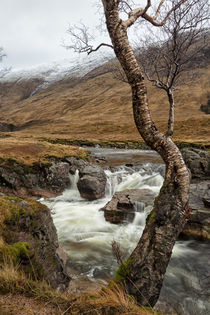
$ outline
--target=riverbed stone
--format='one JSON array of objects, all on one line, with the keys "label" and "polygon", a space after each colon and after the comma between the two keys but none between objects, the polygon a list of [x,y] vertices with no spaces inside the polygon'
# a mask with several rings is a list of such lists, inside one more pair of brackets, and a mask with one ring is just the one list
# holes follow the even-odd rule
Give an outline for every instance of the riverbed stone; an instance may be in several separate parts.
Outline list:
[{"label": "riverbed stone", "polygon": [[146,206],[153,204],[155,197],[154,192],[148,189],[128,189],[123,191],[115,193],[111,200],[104,207],[99,210],[104,212],[105,220],[111,223],[116,224],[133,222],[135,215],[135,211],[143,211]]},{"label": "riverbed stone", "polygon": [[182,237],[194,238],[200,240],[206,239],[210,239],[210,209],[204,201],[205,200],[210,200],[210,180],[206,181],[201,181],[190,185],[190,197],[189,204],[191,209],[191,213],[189,219],[180,235]]},{"label": "riverbed stone", "polygon": [[189,148],[191,149],[184,149],[182,152],[183,157],[187,166],[190,170],[192,175],[192,178],[205,179],[210,179],[210,152],[207,151],[194,148]]},{"label": "riverbed stone", "polygon": [[89,200],[93,200],[103,198],[105,195],[105,191],[106,183],[107,179],[105,174],[103,168],[97,165],[87,165],[85,166],[79,170],[79,182],[78,180],[77,186],[81,196],[82,197]]}]

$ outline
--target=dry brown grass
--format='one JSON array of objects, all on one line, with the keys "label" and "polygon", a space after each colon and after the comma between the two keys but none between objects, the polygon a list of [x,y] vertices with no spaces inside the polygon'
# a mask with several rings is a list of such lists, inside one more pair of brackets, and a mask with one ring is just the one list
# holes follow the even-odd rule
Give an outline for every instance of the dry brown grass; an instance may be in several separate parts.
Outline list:
[{"label": "dry brown grass", "polygon": [[[157,312],[151,309],[149,310],[137,306],[134,299],[129,296],[124,292],[123,288],[115,284],[112,289],[108,287],[105,287],[100,290],[95,292],[77,295],[74,295],[70,292],[64,294],[52,289],[44,282],[33,281],[29,279],[10,263],[6,263],[0,267],[0,294],[4,294],[4,297],[0,296],[0,306],[3,307],[3,305],[9,306],[11,311],[18,311],[18,308],[22,308],[22,304],[16,304],[18,298],[23,301],[27,299],[27,304],[29,304],[31,309],[37,307],[37,302],[41,303],[43,308],[47,307],[52,309],[52,314],[91,314],[99,315],[120,314],[125,315],[129,314],[138,315],[142,315],[157,314]],[[10,296],[10,299],[8,303],[8,296]],[[47,314],[44,311],[43,314]]]},{"label": "dry brown grass", "polygon": [[[80,81],[73,84],[71,79],[67,79],[56,83],[44,90],[42,90],[28,99],[19,99],[15,98],[15,86],[11,86],[7,94],[2,97],[1,104],[1,114],[0,121],[10,122],[18,125],[22,125],[28,122],[26,129],[16,133],[23,136],[30,135],[37,137],[66,138],[70,139],[74,138],[94,140],[117,140],[121,141],[132,140],[138,140],[140,137],[135,127],[133,120],[130,89],[128,85],[115,79],[111,73],[105,73],[89,79]],[[199,69],[195,71],[195,79],[188,84],[183,85],[176,92],[176,118],[174,139],[177,140],[197,142],[201,141],[210,144],[210,131],[209,116],[200,111],[200,105],[207,102],[207,93],[209,90],[210,67],[203,69]],[[167,99],[164,93],[147,82],[149,99],[152,116],[157,125],[164,131],[167,127],[168,106]]]},{"label": "dry brown grass", "polygon": [[86,150],[79,148],[76,146],[67,146],[60,144],[52,144],[48,142],[39,140],[32,136],[27,137],[22,135],[16,134],[12,134],[8,137],[4,137],[0,138],[0,156],[3,160],[7,160],[8,158],[13,159],[20,163],[23,163],[27,165],[31,165],[35,162],[39,162],[46,163],[50,157],[62,158],[68,156],[72,156],[84,159],[88,158],[88,154]]}]

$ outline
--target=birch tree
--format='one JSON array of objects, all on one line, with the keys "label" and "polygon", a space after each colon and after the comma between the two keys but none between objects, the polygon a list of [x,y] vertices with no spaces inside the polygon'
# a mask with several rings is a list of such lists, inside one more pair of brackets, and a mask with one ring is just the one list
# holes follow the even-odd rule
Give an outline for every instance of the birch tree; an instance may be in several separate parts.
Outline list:
[{"label": "birch tree", "polygon": [[[189,215],[189,208],[188,204],[189,198],[190,175],[179,150],[170,137],[171,133],[163,134],[157,128],[151,117],[144,76],[143,72],[131,46],[128,37],[128,29],[142,19],[151,26],[162,27],[166,24],[170,17],[181,8],[190,11],[193,3],[199,1],[195,0],[179,0],[139,1],[145,5],[139,8],[136,1],[110,0],[101,0],[103,6],[107,29],[111,40],[111,44],[102,43],[96,47],[89,44],[90,37],[87,31],[79,34],[71,28],[71,34],[74,39],[74,43],[71,48],[89,53],[97,50],[102,46],[108,46],[112,48],[124,72],[132,93],[132,101],[134,121],[141,136],[148,145],[160,154],[164,161],[166,166],[166,172],[164,182],[159,194],[154,203],[153,208],[146,221],[146,225],[141,238],[136,247],[126,262],[124,262],[117,272],[116,281],[122,281],[128,293],[134,296],[137,301],[140,305],[150,306],[154,306],[158,299],[162,285],[164,275],[169,262],[176,239],[183,228]],[[169,114],[169,120],[172,118]]]},{"label": "birch tree", "polygon": [[[146,77],[156,87],[165,91],[169,102],[169,112],[168,127],[166,135],[172,136],[174,132],[175,108],[175,102],[174,91],[185,82],[186,84],[194,80],[192,71],[195,67],[193,64],[195,59],[200,57],[206,59],[203,55],[208,44],[209,36],[209,31],[207,28],[209,20],[208,0],[194,0],[185,3],[172,13],[167,22],[161,29],[152,36],[147,36],[145,40],[141,42],[141,46],[137,50],[137,58]],[[185,77],[186,70],[188,78]],[[198,61],[195,65],[199,66]]]}]

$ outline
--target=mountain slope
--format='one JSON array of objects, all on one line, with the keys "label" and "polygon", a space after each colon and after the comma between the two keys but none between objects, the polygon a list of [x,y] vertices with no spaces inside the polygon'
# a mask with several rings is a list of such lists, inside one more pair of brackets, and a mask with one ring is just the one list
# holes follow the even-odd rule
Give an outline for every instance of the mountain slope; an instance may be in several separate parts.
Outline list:
[{"label": "mountain slope", "polygon": [[[129,140],[140,139],[133,121],[130,89],[128,84],[118,80],[114,77],[111,70],[112,66],[107,66],[107,64],[94,68],[92,63],[92,67],[86,71],[72,72],[57,81],[53,80],[46,85],[43,77],[21,78],[11,81],[4,81],[0,83],[0,122],[12,123],[20,128],[19,133],[25,133],[40,136],[50,137],[77,138],[103,140]],[[200,142],[210,142],[210,134],[209,129],[210,121],[209,116],[200,111],[200,105],[207,103],[207,94],[209,87],[210,68],[206,64],[203,68],[194,70],[194,80],[190,84],[181,86],[176,92],[176,116],[175,139],[180,140]],[[167,127],[167,123],[168,107],[166,95],[161,91],[147,83],[152,116],[156,123],[164,131]]]}]

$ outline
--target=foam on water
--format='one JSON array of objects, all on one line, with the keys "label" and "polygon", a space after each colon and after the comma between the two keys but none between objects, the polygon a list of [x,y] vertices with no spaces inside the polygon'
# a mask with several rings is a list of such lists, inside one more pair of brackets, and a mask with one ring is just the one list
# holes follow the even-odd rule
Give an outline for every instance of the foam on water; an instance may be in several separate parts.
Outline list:
[{"label": "foam on water", "polygon": [[[93,201],[88,201],[80,197],[77,187],[78,173],[71,175],[71,187],[65,191],[62,195],[56,198],[43,201],[52,211],[53,218],[58,234],[59,240],[69,255],[68,266],[79,273],[80,276],[87,276],[92,279],[95,278],[105,278],[113,276],[117,267],[116,261],[112,252],[112,242],[116,241],[119,245],[124,258],[128,257],[135,247],[143,231],[147,215],[151,210],[151,206],[145,207],[141,202],[135,203],[136,210],[134,222],[123,225],[115,225],[105,221],[103,212],[99,211],[111,198],[116,191],[121,191],[127,189],[132,189],[145,188],[150,189],[157,194],[163,182],[163,177],[157,172],[153,171],[151,164],[146,164],[134,170],[132,168],[123,166],[115,168],[114,171],[106,170],[107,181],[106,194],[105,198]],[[199,314],[209,314],[205,311],[210,309],[210,302],[196,294],[201,290],[200,278],[197,274],[197,263],[201,254],[204,265],[198,267],[201,274],[201,268],[206,275],[209,264],[207,254],[210,249],[210,245],[200,245],[194,241],[178,241],[174,247],[171,261],[168,267],[160,297],[160,301],[167,299],[182,315],[192,315],[192,310]],[[162,305],[162,312],[165,307]]]},{"label": "foam on water", "polygon": [[[141,170],[138,172],[126,167],[118,167],[114,173],[106,169],[107,180],[106,195],[103,199],[92,201],[88,201],[80,197],[76,184],[78,180],[78,170],[75,175],[71,175],[71,188],[64,191],[63,195],[53,199],[43,201],[52,211],[53,219],[57,229],[59,240],[66,250],[70,257],[70,264],[80,266],[86,264],[85,270],[87,275],[91,275],[94,268],[101,268],[108,263],[110,268],[110,275],[112,275],[116,267],[112,252],[112,242],[115,241],[120,244],[121,250],[128,255],[135,247],[142,233],[144,227],[147,214],[151,207],[144,209],[144,205],[140,203],[136,205],[136,215],[133,223],[118,226],[105,221],[103,212],[99,211],[111,198],[116,191],[121,191],[126,189],[143,188],[149,188],[157,194],[163,181],[162,175],[155,173],[151,175],[141,174]],[[113,261],[112,266],[110,266],[110,261]]]}]

